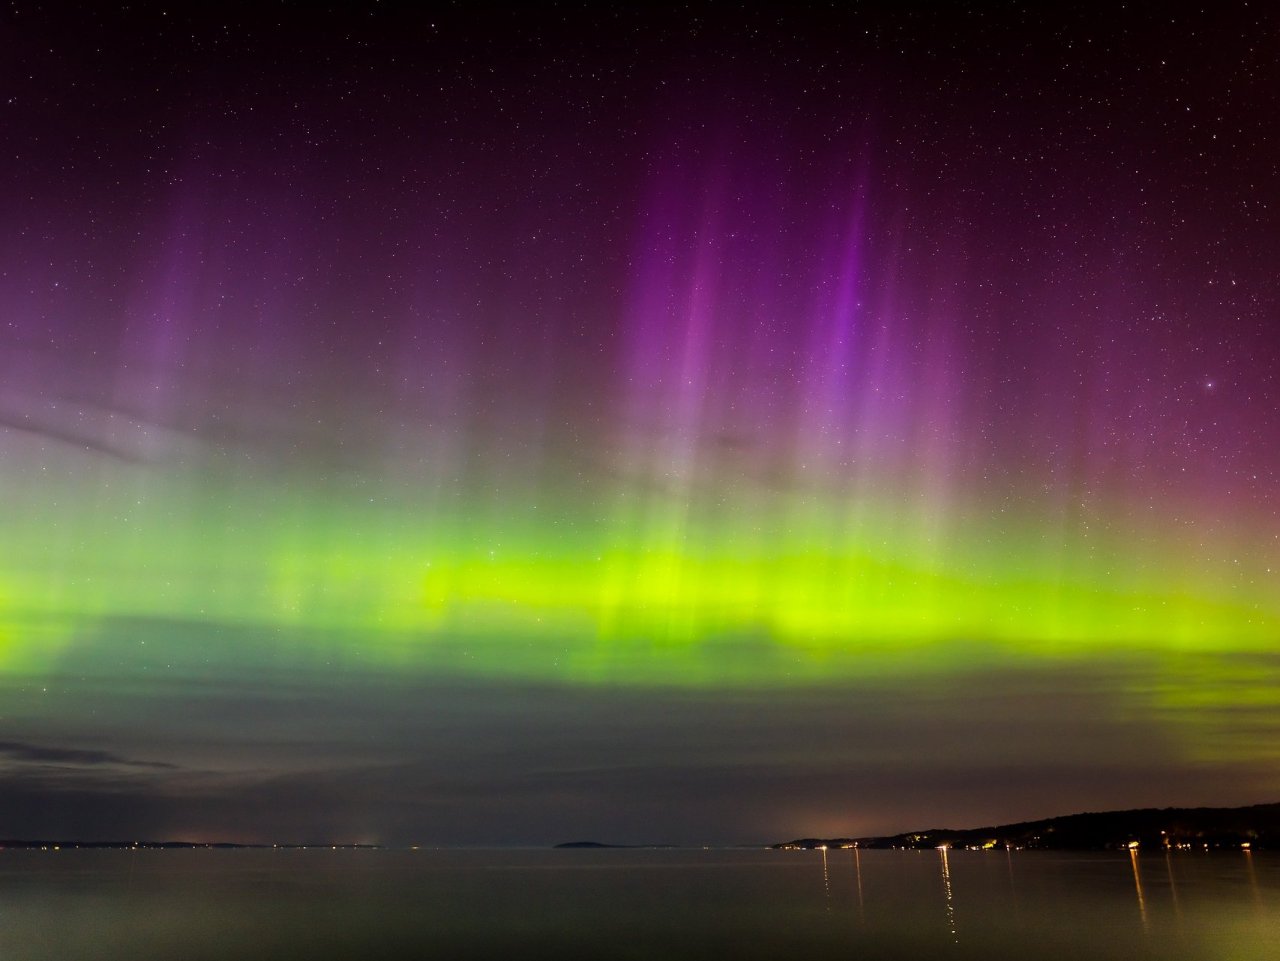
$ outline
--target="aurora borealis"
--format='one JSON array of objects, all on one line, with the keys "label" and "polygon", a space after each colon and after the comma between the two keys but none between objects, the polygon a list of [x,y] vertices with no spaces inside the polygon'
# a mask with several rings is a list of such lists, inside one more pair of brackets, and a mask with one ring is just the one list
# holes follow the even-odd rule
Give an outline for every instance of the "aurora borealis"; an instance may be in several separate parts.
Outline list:
[{"label": "aurora borealis", "polygon": [[[0,777],[0,836],[149,832],[273,840],[290,831],[341,840],[540,843],[595,832],[620,840],[733,840],[916,827],[899,818],[1012,820],[1093,806],[1260,802],[1279,790],[1280,467],[1276,18],[1242,5],[1179,18],[1154,10],[1056,13],[1013,4],[943,14],[922,9],[630,11],[354,7],[320,14],[294,6],[70,14],[18,7],[4,13],[0,242]],[[756,799],[727,819],[722,805],[745,792]]]}]

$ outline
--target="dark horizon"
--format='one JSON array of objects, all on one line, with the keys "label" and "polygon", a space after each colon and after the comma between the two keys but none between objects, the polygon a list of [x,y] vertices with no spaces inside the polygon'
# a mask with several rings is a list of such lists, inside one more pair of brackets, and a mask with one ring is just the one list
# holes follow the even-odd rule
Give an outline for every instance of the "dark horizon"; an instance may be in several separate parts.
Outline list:
[{"label": "dark horizon", "polygon": [[962,837],[967,840],[985,833],[1011,836],[1037,826],[1078,824],[1072,837],[1056,845],[1051,837],[1042,839],[1031,850],[1050,850],[1113,847],[1125,831],[1166,834],[1161,826],[1180,830],[1187,838],[1198,839],[1195,847],[1239,849],[1241,837],[1253,840],[1252,848],[1269,849],[1280,840],[1280,800],[1229,808],[1211,807],[1183,808],[1172,806],[1114,811],[1088,811],[1000,824],[990,823],[967,827],[917,827],[890,834],[826,838],[804,835],[787,842],[738,841],[715,844],[677,844],[654,840],[622,844],[600,839],[565,840],[552,845],[518,844],[423,845],[419,844],[371,844],[328,839],[255,842],[144,838],[125,840],[58,838],[0,838],[0,848],[136,849],[371,850],[414,851],[420,850],[567,849],[653,850],[808,848],[839,842],[861,842],[868,850],[888,847],[903,839],[923,842],[914,846],[932,847],[938,838]]}]

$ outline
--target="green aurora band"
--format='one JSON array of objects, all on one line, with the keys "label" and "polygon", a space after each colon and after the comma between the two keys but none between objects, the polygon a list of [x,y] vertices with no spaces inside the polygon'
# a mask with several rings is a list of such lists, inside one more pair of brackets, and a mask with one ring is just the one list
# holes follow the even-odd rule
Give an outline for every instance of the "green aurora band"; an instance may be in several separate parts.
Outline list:
[{"label": "green aurora band", "polygon": [[1015,658],[1093,659],[1133,652],[1267,651],[1280,630],[1277,598],[1243,581],[1227,538],[1215,547],[1222,562],[1210,570],[1178,551],[1180,535],[1156,526],[1065,539],[1015,517],[994,531],[983,513],[958,511],[941,526],[921,524],[920,512],[885,493],[874,504],[792,498],[770,511],[759,496],[725,497],[706,515],[662,496],[615,506],[612,520],[586,519],[569,505],[526,504],[501,523],[481,508],[426,520],[403,503],[355,505],[321,492],[215,496],[207,489],[179,497],[172,492],[76,504],[70,491],[43,510],[30,509],[7,538],[7,562],[0,569],[0,665],[8,672],[51,670],[68,648],[100,622],[146,620],[266,627],[313,642],[330,659],[349,647],[360,662],[595,684],[763,685],[920,670],[967,670],[981,645]]}]

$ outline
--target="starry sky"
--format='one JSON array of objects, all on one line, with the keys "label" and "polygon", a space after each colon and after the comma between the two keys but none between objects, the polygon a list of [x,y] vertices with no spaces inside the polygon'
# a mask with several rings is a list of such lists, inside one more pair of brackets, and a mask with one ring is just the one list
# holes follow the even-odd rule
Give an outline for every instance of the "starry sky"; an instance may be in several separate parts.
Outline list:
[{"label": "starry sky", "polygon": [[535,845],[583,837],[622,842],[720,843],[980,824],[1115,807],[1255,803],[1280,798],[1280,16],[1263,4],[1223,3],[1192,13],[1153,3],[1052,10],[1030,3],[668,6],[276,3],[80,9],[14,0],[0,24],[0,836]]}]

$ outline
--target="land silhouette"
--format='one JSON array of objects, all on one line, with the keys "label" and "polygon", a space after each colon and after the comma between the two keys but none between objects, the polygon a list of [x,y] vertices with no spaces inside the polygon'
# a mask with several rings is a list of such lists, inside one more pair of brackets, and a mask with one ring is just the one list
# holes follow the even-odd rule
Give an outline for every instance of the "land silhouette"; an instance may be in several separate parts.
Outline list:
[{"label": "land silhouette", "polygon": [[858,848],[998,848],[1061,850],[1100,850],[1122,848],[1203,849],[1280,849],[1280,802],[1232,808],[1152,808],[1104,812],[1086,812],[1032,821],[965,829],[933,828],[886,836],[826,838],[802,838],[771,845],[777,849]]}]

